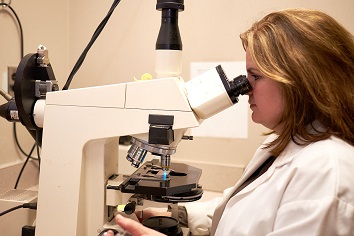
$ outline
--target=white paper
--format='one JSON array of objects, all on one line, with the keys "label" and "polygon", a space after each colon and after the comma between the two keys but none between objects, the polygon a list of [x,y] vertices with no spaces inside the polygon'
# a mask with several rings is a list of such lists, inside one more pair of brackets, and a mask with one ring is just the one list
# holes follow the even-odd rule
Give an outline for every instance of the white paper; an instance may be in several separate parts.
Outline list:
[{"label": "white paper", "polygon": [[[193,136],[205,137],[228,138],[238,138],[244,139],[248,138],[248,96],[244,96],[240,95],[239,98],[239,102],[233,106],[203,121],[203,122],[199,127],[190,129]],[[195,62],[191,63],[190,69],[191,75],[191,79],[206,71],[220,64],[228,78],[230,80],[242,74],[246,76],[246,67],[244,61],[237,62]]]}]

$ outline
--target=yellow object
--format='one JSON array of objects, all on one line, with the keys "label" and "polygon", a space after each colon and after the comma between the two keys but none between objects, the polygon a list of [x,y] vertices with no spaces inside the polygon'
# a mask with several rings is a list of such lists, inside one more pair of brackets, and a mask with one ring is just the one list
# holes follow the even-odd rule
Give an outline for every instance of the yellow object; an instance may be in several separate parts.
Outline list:
[{"label": "yellow object", "polygon": [[[151,80],[152,79],[152,75],[149,73],[145,73],[141,76],[140,80]],[[134,77],[134,81],[139,81],[139,80]]]},{"label": "yellow object", "polygon": [[124,212],[125,205],[118,205],[117,207],[117,211],[120,212]]}]

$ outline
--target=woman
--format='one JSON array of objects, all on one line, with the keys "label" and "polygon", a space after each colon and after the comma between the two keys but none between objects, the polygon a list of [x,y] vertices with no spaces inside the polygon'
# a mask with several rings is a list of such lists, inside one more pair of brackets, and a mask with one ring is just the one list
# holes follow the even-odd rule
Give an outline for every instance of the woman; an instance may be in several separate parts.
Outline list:
[{"label": "woman", "polygon": [[[210,207],[210,203],[191,203],[186,205],[189,220],[193,219],[189,227],[193,231],[197,225],[197,232],[203,232],[221,236],[230,235],[354,235],[354,47],[353,36],[331,17],[321,12],[302,9],[290,9],[268,14],[240,36],[246,52],[246,64],[249,80],[253,88],[249,95],[249,102],[253,121],[261,124],[270,129],[269,136],[262,146],[257,150],[239,182],[231,188],[216,209],[212,217],[212,226],[208,225],[207,215],[202,215],[201,205]],[[135,235],[159,235],[159,234],[125,218],[116,217],[117,223]]]}]

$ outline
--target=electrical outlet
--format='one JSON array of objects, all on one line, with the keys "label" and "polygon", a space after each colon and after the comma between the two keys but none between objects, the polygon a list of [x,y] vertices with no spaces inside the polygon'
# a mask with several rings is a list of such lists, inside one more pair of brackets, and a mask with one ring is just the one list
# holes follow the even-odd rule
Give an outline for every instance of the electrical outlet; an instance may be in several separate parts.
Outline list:
[{"label": "electrical outlet", "polygon": [[8,93],[12,96],[14,96],[14,86],[15,76],[17,68],[18,67],[8,66],[7,73],[8,71]]}]

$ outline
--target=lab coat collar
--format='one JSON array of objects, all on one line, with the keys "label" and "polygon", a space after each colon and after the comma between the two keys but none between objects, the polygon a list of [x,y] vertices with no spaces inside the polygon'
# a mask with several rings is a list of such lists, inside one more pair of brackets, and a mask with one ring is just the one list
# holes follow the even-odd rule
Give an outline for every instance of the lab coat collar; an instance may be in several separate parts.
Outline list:
[{"label": "lab coat collar", "polygon": [[[274,162],[265,173],[260,176],[255,180],[239,192],[237,195],[241,197],[244,194],[246,194],[251,191],[252,191],[271,177],[276,169],[285,165],[293,161],[294,157],[304,150],[304,146],[310,145],[312,144],[307,144],[299,145],[291,141],[290,141],[282,153],[278,156]],[[271,155],[269,151],[264,151],[263,149],[263,153],[258,153],[259,156],[256,155],[257,158],[254,163],[249,166],[249,168],[241,178],[240,180],[231,192],[234,193],[240,185],[244,182],[264,163]],[[286,155],[282,154],[286,152]],[[229,199],[233,195],[230,195]]]},{"label": "lab coat collar", "polygon": [[[271,142],[272,141],[278,137],[277,135],[273,134],[272,133],[265,141],[261,147],[257,149],[255,155],[257,158],[253,158],[247,167],[245,171],[238,182],[237,182],[235,186],[231,188],[227,195],[224,197],[222,201],[216,209],[213,216],[212,225],[210,231],[212,232],[210,232],[212,236],[215,234],[217,226],[219,222],[226,205],[230,198],[232,198],[236,190],[255,172],[271,155],[269,149],[262,149],[262,147],[265,147],[267,143]],[[248,185],[242,190],[237,194],[243,194],[255,188],[257,186],[252,185],[252,189],[250,189],[250,185]],[[259,184],[267,179],[263,177],[264,180],[260,181],[259,180]]]},{"label": "lab coat collar", "polygon": [[[257,158],[253,158],[247,167],[244,173],[238,182],[233,188],[225,199],[227,199],[227,201],[233,196],[235,191],[254,173],[268,158],[272,156],[269,149],[263,149],[266,145],[278,137],[278,135],[272,134],[267,138],[261,146],[262,147],[258,148],[254,156]],[[240,195],[248,192],[251,191],[259,185],[263,183],[265,181],[273,174],[275,167],[279,165],[279,161],[278,160],[277,161],[278,157],[265,173],[260,176],[254,181],[247,186],[238,193],[238,195]]]}]

